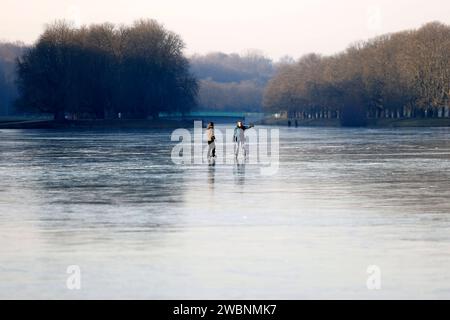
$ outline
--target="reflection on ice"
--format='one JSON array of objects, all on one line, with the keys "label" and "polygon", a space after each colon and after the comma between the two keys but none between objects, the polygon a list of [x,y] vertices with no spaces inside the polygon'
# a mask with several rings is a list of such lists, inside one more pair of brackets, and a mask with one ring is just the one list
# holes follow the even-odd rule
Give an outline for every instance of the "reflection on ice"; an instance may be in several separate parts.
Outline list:
[{"label": "reflection on ice", "polygon": [[[263,176],[258,166],[239,161],[231,165],[223,163],[182,166],[174,165],[170,157],[174,144],[170,131],[90,132],[1,131],[0,147],[0,297],[77,298],[344,298],[449,298],[450,238],[450,131],[446,129],[412,129],[390,130],[346,129],[280,129],[280,166],[276,175]],[[64,287],[67,265],[80,265],[84,283],[81,292],[68,292]],[[367,266],[378,265],[383,273],[383,290],[371,293],[366,289]]]}]

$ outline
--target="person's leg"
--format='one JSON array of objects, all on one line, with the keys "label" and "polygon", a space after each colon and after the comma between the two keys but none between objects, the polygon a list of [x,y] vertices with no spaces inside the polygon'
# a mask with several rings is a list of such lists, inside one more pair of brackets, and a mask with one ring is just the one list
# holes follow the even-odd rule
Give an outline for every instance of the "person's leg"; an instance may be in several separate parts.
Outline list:
[{"label": "person's leg", "polygon": [[208,143],[208,150],[207,157],[210,158],[212,157],[213,143]]},{"label": "person's leg", "polygon": [[216,155],[215,153],[216,151],[216,147],[215,142],[212,142],[210,146],[211,148],[211,156],[213,159]]},{"label": "person's leg", "polygon": [[236,157],[238,157],[239,151],[239,144],[240,144],[239,142],[235,142],[234,147],[234,153]]}]

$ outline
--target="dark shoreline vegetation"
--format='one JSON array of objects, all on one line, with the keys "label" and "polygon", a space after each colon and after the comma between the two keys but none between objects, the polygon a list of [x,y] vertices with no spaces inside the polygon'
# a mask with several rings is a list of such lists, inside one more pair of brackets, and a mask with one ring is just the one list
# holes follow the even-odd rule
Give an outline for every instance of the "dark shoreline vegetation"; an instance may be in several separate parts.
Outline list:
[{"label": "dark shoreline vegetation", "polygon": [[[242,55],[235,54],[213,53],[188,57],[183,54],[184,44],[181,38],[154,20],[140,20],[129,26],[106,23],[75,28],[66,22],[60,21],[49,25],[34,45],[0,43],[0,128],[133,128],[192,127],[192,121],[185,121],[183,115],[193,110],[225,112],[266,112],[267,118],[259,123],[269,125],[394,127],[449,126],[450,64],[450,26],[436,22],[427,24],[421,28],[382,36],[352,45],[344,52],[332,56],[306,55],[297,61],[287,56],[275,62],[254,50]],[[160,114],[180,114],[179,119],[160,118]]]},{"label": "dark shoreline vegetation", "polygon": [[17,61],[17,81],[19,96],[17,104],[20,110],[52,114],[55,120],[100,119],[114,119],[123,118],[140,119],[157,118],[160,112],[186,112],[194,106],[198,87],[196,78],[190,73],[188,60],[183,54],[184,43],[179,36],[172,32],[168,31],[154,20],[139,20],[129,27],[110,24],[92,25],[88,27],[75,28],[63,21],[49,25],[34,46],[29,49]]}]

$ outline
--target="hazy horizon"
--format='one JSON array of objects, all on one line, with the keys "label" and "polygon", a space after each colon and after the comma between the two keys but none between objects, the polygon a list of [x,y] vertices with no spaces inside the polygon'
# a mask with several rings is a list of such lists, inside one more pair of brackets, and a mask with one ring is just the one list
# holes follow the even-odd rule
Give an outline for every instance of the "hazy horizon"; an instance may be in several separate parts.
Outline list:
[{"label": "hazy horizon", "polygon": [[181,35],[185,42],[187,54],[202,54],[219,51],[229,53],[233,52],[242,53],[250,49],[260,50],[266,55],[274,59],[287,55],[297,58],[307,53],[314,52],[325,54],[332,54],[343,50],[351,43],[387,33],[416,28],[431,21],[450,23],[450,2],[442,0],[400,0],[393,3],[387,0],[371,1],[359,1],[353,0],[337,2],[329,0],[310,0],[294,1],[290,0],[270,1],[249,0],[244,3],[234,0],[226,1],[208,0],[179,1],[181,0],[131,1],[118,0],[113,5],[104,0],[92,1],[83,0],[73,1],[42,0],[38,3],[31,3],[24,6],[20,1],[4,0],[0,14],[0,41],[22,41],[29,44],[36,40],[46,24],[59,19],[67,19],[78,25],[106,22],[129,24],[140,18],[152,18],[162,23],[169,29]]}]

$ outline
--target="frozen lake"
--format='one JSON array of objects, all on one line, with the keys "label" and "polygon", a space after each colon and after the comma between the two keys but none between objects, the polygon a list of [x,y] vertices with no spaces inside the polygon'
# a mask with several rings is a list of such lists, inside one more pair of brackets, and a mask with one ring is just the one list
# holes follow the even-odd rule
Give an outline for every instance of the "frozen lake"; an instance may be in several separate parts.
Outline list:
[{"label": "frozen lake", "polygon": [[[174,143],[170,141],[171,131],[64,132],[13,130],[0,130],[0,298],[52,298],[75,299],[85,298],[216,299],[417,298],[450,298],[450,129],[334,129],[280,128],[280,165],[278,174],[263,177],[257,167],[249,165],[203,165],[184,167],[173,164],[170,157]],[[81,269],[81,290],[68,290],[66,268],[75,264]],[[367,268],[374,265],[381,271],[381,290],[369,290],[366,284],[368,277]]]}]

